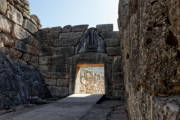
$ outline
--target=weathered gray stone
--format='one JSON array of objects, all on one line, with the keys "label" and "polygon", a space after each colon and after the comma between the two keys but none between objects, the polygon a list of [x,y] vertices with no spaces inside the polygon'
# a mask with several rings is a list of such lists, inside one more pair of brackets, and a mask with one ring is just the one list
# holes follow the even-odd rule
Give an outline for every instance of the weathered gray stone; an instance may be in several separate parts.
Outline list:
[{"label": "weathered gray stone", "polygon": [[61,88],[53,86],[48,86],[48,88],[53,97],[64,97],[68,95],[69,94],[68,90],[69,92],[68,88],[64,87],[59,87]]},{"label": "weathered gray stone", "polygon": [[57,80],[55,79],[45,79],[45,84],[49,86],[56,86],[57,84]]},{"label": "weathered gray stone", "polygon": [[15,43],[15,40],[13,39],[8,35],[4,34],[0,34],[0,38],[2,41],[4,45],[4,46],[13,47]]},{"label": "weathered gray stone", "polygon": [[31,56],[28,54],[23,54],[23,56],[22,58],[25,62],[29,62],[31,60]]},{"label": "weathered gray stone", "polygon": [[50,32],[57,33],[55,34],[61,33],[63,29],[61,28],[63,27],[60,26],[56,27],[52,27],[50,31]]},{"label": "weathered gray stone", "polygon": [[71,32],[72,30],[72,26],[71,25],[67,25],[63,27],[63,31],[61,32]]},{"label": "weathered gray stone", "polygon": [[68,89],[69,81],[68,79],[57,79],[57,86],[60,87],[67,87]]},{"label": "weathered gray stone", "polygon": [[31,103],[31,98],[35,97],[44,98],[48,95],[47,90],[45,86],[44,81],[40,75],[40,73],[34,68],[32,69],[30,68],[26,65],[22,63],[11,63],[1,52],[0,55],[0,76],[1,80],[0,89],[0,109],[9,109],[15,106],[23,104]]},{"label": "weathered gray stone", "polygon": [[120,55],[120,49],[121,51],[120,47],[107,47],[107,54],[111,56],[116,56]]},{"label": "weathered gray stone", "polygon": [[56,65],[56,70],[55,68],[56,72],[63,72],[68,73],[68,65],[67,64],[64,64],[60,65]]},{"label": "weathered gray stone", "polygon": [[49,56],[45,56],[43,57],[39,57],[39,64],[41,65],[45,65],[50,63],[50,57]]},{"label": "weathered gray stone", "polygon": [[104,37],[102,38],[109,39],[120,39],[120,35],[118,31],[114,31],[112,32],[101,32],[101,35]]},{"label": "weathered gray stone", "polygon": [[154,106],[152,107],[157,109],[154,109],[153,118],[154,119],[167,119],[167,118],[171,120],[176,120],[180,119],[180,115],[179,117],[180,112],[180,108],[179,104],[180,98],[179,96],[175,97],[171,96],[173,97],[156,97],[155,100],[154,100],[152,105]]},{"label": "weathered gray stone", "polygon": [[180,105],[178,105],[180,102],[179,97],[180,89],[179,85],[180,81],[179,72],[179,62],[179,45],[180,37],[178,37],[180,25],[179,23],[180,17],[179,18],[180,0],[144,0],[120,0],[119,7],[119,23],[121,48],[124,77],[127,94],[128,111],[129,115],[129,119],[134,120],[142,119],[143,120],[176,120],[180,119],[179,112]]},{"label": "weathered gray stone", "polygon": [[30,19],[30,13],[26,11],[25,10],[22,14],[25,19]]},{"label": "weathered gray stone", "polygon": [[23,52],[27,52],[27,46],[25,42],[21,41],[16,41],[15,45],[16,49],[17,49]]},{"label": "weathered gray stone", "polygon": [[30,20],[36,25],[37,29],[40,29],[42,26],[40,22],[40,20],[37,15],[34,15],[34,14],[30,16]]},{"label": "weathered gray stone", "polygon": [[1,0],[0,9],[0,14],[1,12],[4,16],[5,15],[7,8],[7,0]]},{"label": "weathered gray stone", "polygon": [[53,65],[61,65],[65,63],[65,59],[64,56],[60,55],[62,56],[52,56],[51,59],[50,64]]},{"label": "weathered gray stone", "polygon": [[113,24],[102,24],[100,25],[96,25],[96,28],[99,30],[97,31],[104,32],[112,32],[113,30]]},{"label": "weathered gray stone", "polygon": [[39,65],[39,70],[42,71],[49,71],[49,65]]},{"label": "weathered gray stone", "polygon": [[15,37],[17,39],[24,39],[28,37],[29,35],[30,37],[30,33],[25,30],[20,26],[16,24],[15,24],[13,28],[13,32],[12,33],[13,37]]},{"label": "weathered gray stone", "polygon": [[39,55],[42,56],[52,56],[53,54],[52,48],[50,47],[41,47]]},{"label": "weathered gray stone", "polygon": [[[22,41],[30,45],[32,45],[34,41],[34,38],[31,36],[26,37],[28,38],[21,39]],[[35,45],[34,44],[34,46],[35,46]]]},{"label": "weathered gray stone", "polygon": [[35,47],[31,45],[28,45],[27,43],[27,53],[29,53],[33,55],[39,55],[39,50]]},{"label": "weathered gray stone", "polygon": [[106,46],[109,47],[119,47],[120,45],[120,39],[116,38],[117,39],[105,39]]},{"label": "weathered gray stone", "polygon": [[39,64],[39,57],[36,55],[31,55],[31,58],[29,63],[34,66],[37,67]]},{"label": "weathered gray stone", "polygon": [[21,13],[22,12],[20,12],[13,6],[9,4],[8,3],[7,17],[15,23],[21,25],[23,24],[23,17]]},{"label": "weathered gray stone", "polygon": [[31,33],[34,33],[38,31],[38,29],[36,25],[29,20],[27,19],[25,19],[23,25],[23,27]]},{"label": "weathered gray stone", "polygon": [[120,56],[116,56],[118,57],[114,57],[112,65],[112,71],[115,72],[123,72],[123,70],[122,57]]},{"label": "weathered gray stone", "polygon": [[12,25],[4,16],[0,15],[0,31],[7,33],[10,33],[12,29]]},{"label": "weathered gray stone", "polygon": [[65,57],[69,57],[73,55],[74,55],[74,47],[56,47],[58,48],[54,48],[54,50],[53,50],[56,55],[64,55]]},{"label": "weathered gray stone", "polygon": [[9,49],[8,47],[1,47],[0,50],[4,55],[8,55],[10,50]]},{"label": "weathered gray stone", "polygon": [[90,25],[77,25],[72,27],[72,32],[83,32],[88,29],[88,26]]},{"label": "weathered gray stone", "polygon": [[73,46],[77,44],[77,43],[80,39],[83,34],[82,32],[69,32],[67,33],[61,33],[59,37],[59,40],[57,40],[54,46],[65,46],[63,47],[68,46]]},{"label": "weathered gray stone", "polygon": [[123,85],[124,83],[123,77],[123,73],[121,72],[112,72],[112,80],[114,84],[119,84]]},{"label": "weathered gray stone", "polygon": [[10,58],[14,60],[17,59],[21,58],[22,56],[22,52],[21,52],[18,50],[11,48],[9,51]]}]

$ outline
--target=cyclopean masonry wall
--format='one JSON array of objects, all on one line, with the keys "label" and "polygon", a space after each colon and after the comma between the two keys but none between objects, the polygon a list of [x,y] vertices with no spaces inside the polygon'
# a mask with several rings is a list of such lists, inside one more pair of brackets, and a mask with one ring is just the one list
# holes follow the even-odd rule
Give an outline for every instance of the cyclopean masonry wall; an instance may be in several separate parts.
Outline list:
[{"label": "cyclopean masonry wall", "polygon": [[49,89],[54,97],[61,97],[69,95],[74,93],[75,86],[76,72],[77,64],[104,64],[105,66],[106,96],[113,98],[123,98],[124,88],[123,78],[121,66],[121,57],[120,50],[119,31],[113,31],[113,25],[97,25],[97,29],[100,33],[102,37],[105,42],[106,46],[104,46],[106,51],[105,53],[92,52],[78,53],[76,49],[83,50],[83,48],[76,48],[77,44],[88,31],[90,31],[94,34],[91,30],[88,29],[88,25],[83,25],[71,26],[69,25],[62,28],[58,27],[42,29],[36,34],[36,38],[40,41],[41,48],[39,62],[39,68],[41,72],[44,77]]},{"label": "cyclopean masonry wall", "polygon": [[43,98],[49,97],[48,91],[44,83],[44,81],[37,69],[38,65],[39,47],[38,41],[34,38],[33,34],[38,31],[41,26],[38,18],[34,15],[30,15],[29,6],[28,1],[24,0],[0,0],[0,109],[10,109],[18,105],[33,103],[44,103]]},{"label": "cyclopean masonry wall", "polygon": [[124,69],[124,77],[126,89],[126,94],[128,98],[128,104],[129,118],[132,120],[180,120],[180,77],[179,73],[180,53],[179,49],[180,37],[179,35],[180,31],[180,0],[120,0],[119,7],[119,17],[118,24],[119,22],[121,49],[122,54]]},{"label": "cyclopean masonry wall", "polygon": [[39,49],[38,41],[34,39],[33,34],[34,33],[38,31],[40,27],[41,27],[40,22],[36,15],[30,15],[29,4],[27,0],[1,0],[0,9],[0,50],[4,53],[5,53],[7,57],[14,61],[20,61],[25,63],[29,65],[37,66],[38,64],[38,47]]}]

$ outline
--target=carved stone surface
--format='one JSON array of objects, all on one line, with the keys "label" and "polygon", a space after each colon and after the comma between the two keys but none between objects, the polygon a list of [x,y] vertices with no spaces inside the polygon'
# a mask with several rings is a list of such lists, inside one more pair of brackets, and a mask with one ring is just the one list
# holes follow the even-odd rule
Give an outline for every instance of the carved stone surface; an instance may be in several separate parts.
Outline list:
[{"label": "carved stone surface", "polygon": [[105,43],[102,37],[97,30],[98,29],[92,28],[89,29],[85,32],[83,36],[78,43],[76,47],[76,49],[75,53],[77,54],[91,52],[95,52],[104,53],[106,52],[105,47]]}]

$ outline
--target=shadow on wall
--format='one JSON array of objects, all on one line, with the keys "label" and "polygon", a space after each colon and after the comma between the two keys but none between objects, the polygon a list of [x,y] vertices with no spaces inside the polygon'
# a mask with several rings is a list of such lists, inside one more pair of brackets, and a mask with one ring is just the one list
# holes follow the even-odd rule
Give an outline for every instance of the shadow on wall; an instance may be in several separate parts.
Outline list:
[{"label": "shadow on wall", "polygon": [[49,92],[45,85],[44,80],[41,76],[39,72],[36,68],[31,68],[27,65],[23,63],[19,62],[15,63],[9,61],[4,54],[0,52],[0,109],[9,109],[18,105],[24,104],[35,103],[43,104],[45,101],[41,100],[50,96]]}]

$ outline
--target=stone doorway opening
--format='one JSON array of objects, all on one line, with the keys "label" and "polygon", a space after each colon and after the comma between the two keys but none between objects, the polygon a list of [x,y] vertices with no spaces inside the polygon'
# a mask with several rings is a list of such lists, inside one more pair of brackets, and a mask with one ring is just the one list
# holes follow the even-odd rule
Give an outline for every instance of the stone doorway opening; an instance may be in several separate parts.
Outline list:
[{"label": "stone doorway opening", "polygon": [[77,64],[76,68],[76,72],[75,89],[75,94],[105,94],[105,85],[104,68],[104,64]]}]

